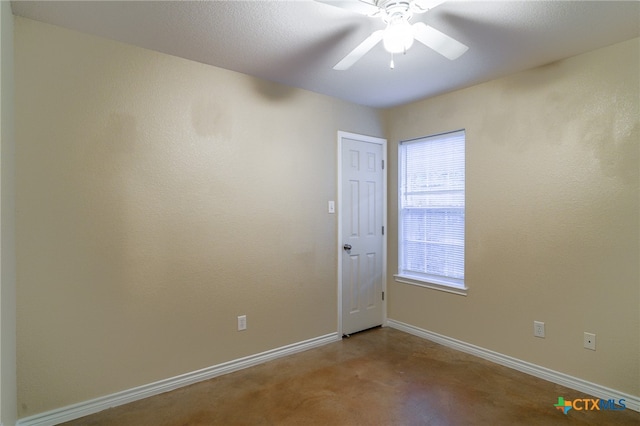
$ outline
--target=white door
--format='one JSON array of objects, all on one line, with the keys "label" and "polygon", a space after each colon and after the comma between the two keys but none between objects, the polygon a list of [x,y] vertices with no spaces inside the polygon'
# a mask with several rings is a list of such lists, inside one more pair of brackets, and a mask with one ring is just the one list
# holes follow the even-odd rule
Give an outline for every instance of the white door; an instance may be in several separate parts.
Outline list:
[{"label": "white door", "polygon": [[340,219],[341,271],[342,333],[346,335],[380,325],[384,319],[384,285],[385,257],[383,229],[385,218],[385,182],[383,165],[386,140],[340,132],[339,137],[341,148],[341,210]]}]

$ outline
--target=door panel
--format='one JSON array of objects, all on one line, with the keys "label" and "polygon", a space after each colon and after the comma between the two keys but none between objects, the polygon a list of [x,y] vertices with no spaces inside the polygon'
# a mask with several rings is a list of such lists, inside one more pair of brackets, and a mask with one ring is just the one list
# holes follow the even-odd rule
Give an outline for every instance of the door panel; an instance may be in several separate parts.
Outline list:
[{"label": "door panel", "polygon": [[383,239],[382,228],[384,224],[383,209],[383,144],[348,138],[342,138],[342,168],[341,172],[342,188],[342,230],[341,241],[345,248],[350,245],[351,249],[342,249],[342,334],[349,334],[383,324]]}]

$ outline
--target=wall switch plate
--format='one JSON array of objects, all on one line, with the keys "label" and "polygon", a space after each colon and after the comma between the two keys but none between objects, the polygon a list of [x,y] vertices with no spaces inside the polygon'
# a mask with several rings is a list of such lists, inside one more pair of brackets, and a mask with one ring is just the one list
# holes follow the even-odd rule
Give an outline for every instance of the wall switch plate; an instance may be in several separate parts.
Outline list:
[{"label": "wall switch plate", "polygon": [[585,332],[584,335],[584,348],[596,351],[596,335],[592,333]]},{"label": "wall switch plate", "polygon": [[246,330],[247,326],[247,320],[246,315],[242,315],[237,317],[237,327],[238,331],[241,331]]},{"label": "wall switch plate", "polygon": [[545,336],[545,326],[544,322],[536,321],[534,321],[534,336],[537,337],[544,338]]},{"label": "wall switch plate", "polygon": [[328,213],[332,214],[335,213],[335,201],[328,201]]}]

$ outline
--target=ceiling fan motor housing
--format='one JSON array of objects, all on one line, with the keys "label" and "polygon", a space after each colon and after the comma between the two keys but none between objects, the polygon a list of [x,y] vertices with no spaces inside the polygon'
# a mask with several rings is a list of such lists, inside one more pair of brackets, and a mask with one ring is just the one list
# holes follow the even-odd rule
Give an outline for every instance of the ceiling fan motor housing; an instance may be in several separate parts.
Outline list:
[{"label": "ceiling fan motor housing", "polygon": [[413,16],[413,12],[411,10],[411,6],[409,1],[396,0],[386,0],[380,7],[383,12],[383,21],[388,24],[403,20],[408,22],[411,18]]}]

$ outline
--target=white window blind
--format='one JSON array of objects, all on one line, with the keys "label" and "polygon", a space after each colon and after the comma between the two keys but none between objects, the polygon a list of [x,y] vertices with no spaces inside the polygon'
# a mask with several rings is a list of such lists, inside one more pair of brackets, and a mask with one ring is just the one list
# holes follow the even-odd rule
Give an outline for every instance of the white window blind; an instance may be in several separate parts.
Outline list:
[{"label": "white window blind", "polygon": [[400,143],[399,234],[399,276],[464,289],[464,265],[465,207],[465,131],[454,132],[426,137]]}]

